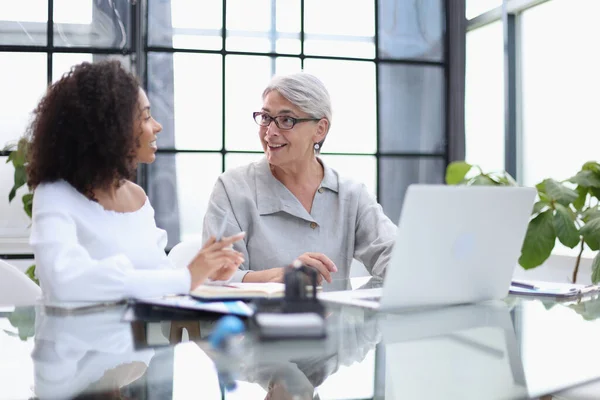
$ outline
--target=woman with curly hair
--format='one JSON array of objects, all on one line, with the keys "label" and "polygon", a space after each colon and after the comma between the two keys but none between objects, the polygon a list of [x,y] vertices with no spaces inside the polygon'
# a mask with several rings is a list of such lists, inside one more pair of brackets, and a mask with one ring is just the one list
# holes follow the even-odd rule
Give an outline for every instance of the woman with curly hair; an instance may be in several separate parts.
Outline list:
[{"label": "woman with curly hair", "polygon": [[157,149],[156,138],[162,127],[151,115],[148,98],[133,75],[129,73],[116,60],[95,63],[83,63],[74,67],[57,82],[51,85],[34,112],[34,118],[29,128],[28,185],[35,190],[30,241],[34,251],[37,275],[46,301],[99,301],[187,292],[209,278],[220,280],[229,278],[243,261],[241,254],[229,248],[233,243],[243,238],[243,233],[216,242],[212,236],[186,268],[175,269],[164,253],[167,241],[166,232],[156,226],[153,209],[143,189],[131,181],[138,163],[153,163]]}]

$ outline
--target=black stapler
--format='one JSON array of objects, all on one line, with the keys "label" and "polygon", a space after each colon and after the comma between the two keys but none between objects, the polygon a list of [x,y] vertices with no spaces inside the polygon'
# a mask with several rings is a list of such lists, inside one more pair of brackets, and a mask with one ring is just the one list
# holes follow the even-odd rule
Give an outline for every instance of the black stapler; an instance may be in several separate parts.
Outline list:
[{"label": "black stapler", "polygon": [[300,263],[295,263],[286,267],[284,275],[285,291],[284,297],[279,303],[277,307],[259,307],[252,319],[253,323],[257,330],[258,338],[262,340],[303,339],[321,339],[326,337],[326,329],[324,315],[325,308],[317,297],[317,272],[312,268],[305,266]]}]

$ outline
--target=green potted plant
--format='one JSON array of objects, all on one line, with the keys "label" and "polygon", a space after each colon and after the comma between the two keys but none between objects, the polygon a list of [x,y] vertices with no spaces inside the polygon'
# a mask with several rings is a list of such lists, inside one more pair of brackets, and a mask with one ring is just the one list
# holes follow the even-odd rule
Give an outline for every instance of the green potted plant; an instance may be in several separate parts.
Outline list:
[{"label": "green potted plant", "polygon": [[[550,256],[557,239],[564,245],[570,248],[580,247],[572,275],[572,283],[576,282],[582,254],[586,246],[594,251],[599,251],[600,244],[600,163],[593,161],[585,163],[577,174],[561,182],[550,178],[544,180],[536,185],[538,199],[534,205],[518,263],[526,270],[538,267]],[[462,161],[449,163],[446,172],[446,183],[452,185],[488,185],[511,186],[517,185],[516,181],[505,171],[486,173],[479,167]],[[596,253],[592,263],[592,274],[591,279],[594,284],[600,283],[600,253]]]},{"label": "green potted plant", "polygon": [[[28,146],[28,142],[26,138],[21,138],[16,145],[5,146],[4,151],[10,151],[7,161],[7,163],[12,163],[14,168],[14,184],[8,196],[9,203],[13,201],[16,196],[17,190],[26,184],[27,180],[26,167]],[[31,218],[32,216],[33,192],[29,191],[23,195],[21,199],[25,213]],[[26,273],[35,283],[39,285],[39,283],[35,276],[35,265],[31,265],[26,271]]]}]

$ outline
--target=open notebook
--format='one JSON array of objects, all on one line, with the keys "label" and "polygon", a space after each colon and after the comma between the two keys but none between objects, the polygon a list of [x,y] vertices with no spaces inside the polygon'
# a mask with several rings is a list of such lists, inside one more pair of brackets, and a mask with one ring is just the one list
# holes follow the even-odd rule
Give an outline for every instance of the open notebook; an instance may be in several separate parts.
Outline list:
[{"label": "open notebook", "polygon": [[282,283],[230,283],[221,285],[213,284],[207,284],[199,286],[189,293],[192,297],[203,300],[228,300],[235,299],[280,298],[284,297],[285,291],[285,285]]}]

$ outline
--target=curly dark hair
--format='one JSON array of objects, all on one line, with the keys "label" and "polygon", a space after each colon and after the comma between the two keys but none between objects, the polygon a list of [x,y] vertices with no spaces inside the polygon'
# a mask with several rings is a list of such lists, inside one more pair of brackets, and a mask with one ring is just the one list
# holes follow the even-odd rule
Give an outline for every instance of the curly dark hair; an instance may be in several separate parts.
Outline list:
[{"label": "curly dark hair", "polygon": [[112,60],[93,63],[85,62],[75,66],[58,81],[51,85],[34,111],[34,117],[27,132],[29,142],[27,174],[29,187],[33,189],[43,182],[50,182],[62,179],[66,181],[87,197],[95,201],[93,189],[107,188],[113,185],[119,186],[123,180],[132,178],[136,168],[134,150],[138,145],[133,133],[134,125],[138,112],[139,83],[135,77],[124,69],[120,62]]}]

